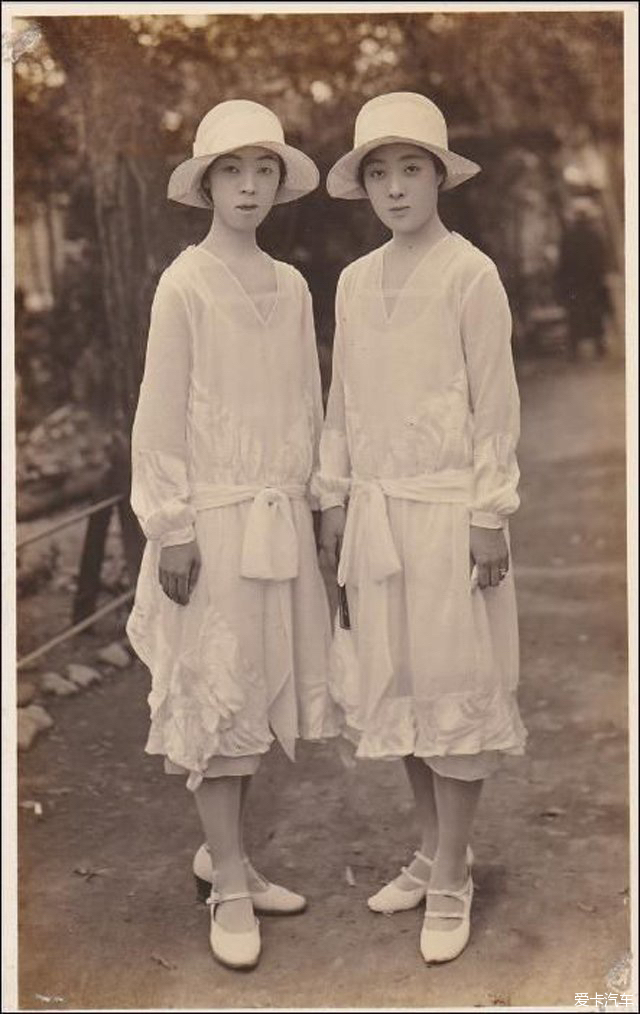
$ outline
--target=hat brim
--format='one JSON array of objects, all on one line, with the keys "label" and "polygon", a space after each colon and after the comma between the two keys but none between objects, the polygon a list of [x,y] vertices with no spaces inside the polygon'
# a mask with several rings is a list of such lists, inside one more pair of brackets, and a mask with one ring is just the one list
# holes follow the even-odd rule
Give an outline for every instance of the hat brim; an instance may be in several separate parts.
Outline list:
[{"label": "hat brim", "polygon": [[[301,151],[286,144],[272,141],[257,141],[253,144],[273,152],[281,157],[286,169],[286,176],[284,182],[278,189],[274,203],[281,204],[296,200],[310,193],[318,187],[320,180],[319,172],[313,161]],[[178,165],[173,171],[169,179],[167,195],[169,199],[190,206],[211,209],[212,205],[203,192],[201,185],[203,176],[209,166],[219,157],[238,149],[234,147],[220,151],[190,158]]]},{"label": "hat brim", "polygon": [[367,193],[358,180],[359,167],[364,157],[371,151],[381,146],[394,143],[410,143],[426,150],[438,157],[445,169],[445,179],[441,185],[440,190],[450,190],[465,182],[481,171],[481,167],[476,163],[456,153],[433,144],[428,144],[412,138],[393,135],[389,135],[361,145],[339,159],[329,171],[326,183],[327,190],[331,197],[351,200],[367,198]]}]

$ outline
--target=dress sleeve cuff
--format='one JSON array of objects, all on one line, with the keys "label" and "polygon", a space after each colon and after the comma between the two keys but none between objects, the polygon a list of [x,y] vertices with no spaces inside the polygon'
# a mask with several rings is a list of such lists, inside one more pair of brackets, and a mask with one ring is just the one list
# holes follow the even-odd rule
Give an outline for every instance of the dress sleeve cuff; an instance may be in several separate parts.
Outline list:
[{"label": "dress sleeve cuff", "polygon": [[471,511],[471,525],[477,527],[491,529],[503,529],[503,521],[500,515],[491,512],[475,511]]},{"label": "dress sleeve cuff", "polygon": [[191,525],[182,529],[164,533],[157,541],[161,548],[172,546],[185,545],[195,540],[195,527]]}]

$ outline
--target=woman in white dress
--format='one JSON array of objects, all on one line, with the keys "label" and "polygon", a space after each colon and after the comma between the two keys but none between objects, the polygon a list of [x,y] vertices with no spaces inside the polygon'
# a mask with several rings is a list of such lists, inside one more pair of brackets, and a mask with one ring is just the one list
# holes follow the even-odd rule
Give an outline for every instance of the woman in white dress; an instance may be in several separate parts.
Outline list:
[{"label": "woman in white dress", "polygon": [[323,414],[310,292],[303,278],[291,265],[274,260],[256,246],[256,228],[275,204],[302,197],[318,185],[317,167],[303,153],[286,144],[278,117],[258,103],[235,99],[215,106],[198,125],[193,157],[176,168],[169,183],[169,198],[214,211],[205,240],[184,250],[162,274],[153,303],[145,369],[132,438],[133,467],[132,504],[148,540],[127,631],[134,648],[151,672],[149,753],[163,755],[167,772],[185,775],[196,800],[208,846],[197,854],[196,872],[212,883],[210,941],[215,957],[231,967],[250,967],[258,961],[261,937],[253,911],[292,912],[304,908],[305,898],[271,883],[255,871],[244,852],[242,826],[248,782],[275,737],[292,760],[297,736],[318,740],[336,732],[334,709],[328,693],[327,663],[331,637],[327,601],[317,561],[308,484],[316,459]]},{"label": "woman in white dress", "polygon": [[332,381],[316,482],[323,512],[322,543],[347,594],[352,630],[337,628],[334,645],[333,692],[360,758],[403,758],[414,793],[422,832],[421,848],[401,874],[368,901],[373,911],[388,912],[415,907],[428,898],[420,945],[427,962],[450,960],[467,945],[472,889],[469,837],[482,783],[505,753],[522,753],[525,736],[517,708],[518,638],[514,585],[509,563],[507,516],[517,509],[519,402],[510,347],[511,321],[507,299],[493,261],[460,235],[448,232],[438,216],[438,193],[468,180],[480,167],[448,149],[445,118],[429,99],[413,93],[392,93],[368,101],[357,117],[353,150],[338,161],[327,178],[329,194],[342,199],[368,198],[374,212],[392,233],[392,240],[346,267],[338,283]]}]

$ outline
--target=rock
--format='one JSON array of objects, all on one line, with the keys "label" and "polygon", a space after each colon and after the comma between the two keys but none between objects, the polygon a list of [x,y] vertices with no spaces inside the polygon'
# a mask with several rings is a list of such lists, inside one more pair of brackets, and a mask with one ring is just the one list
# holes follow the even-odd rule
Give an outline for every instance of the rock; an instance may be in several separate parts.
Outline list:
[{"label": "rock", "polygon": [[53,694],[60,697],[66,697],[77,693],[79,689],[78,685],[54,672],[47,672],[40,678],[40,686],[43,692]]},{"label": "rock", "polygon": [[100,650],[97,655],[98,659],[102,662],[114,667],[123,669],[129,666],[131,662],[129,654],[120,642],[113,642]]},{"label": "rock", "polygon": [[18,708],[17,713],[17,744],[19,750],[28,750],[31,746],[36,737],[40,732],[53,726],[53,721],[44,709],[36,705],[29,705],[28,707]]},{"label": "rock", "polygon": [[54,725],[54,721],[45,709],[39,705],[32,704],[20,710],[34,722],[38,730],[45,730],[50,728]]},{"label": "rock", "polygon": [[67,672],[69,679],[79,687],[86,687],[96,682],[99,682],[103,679],[101,673],[95,669],[84,665],[72,663],[67,666]]},{"label": "rock", "polygon": [[50,413],[45,422],[53,426],[69,419],[72,414],[73,409],[71,404],[65,404]]},{"label": "rock", "polygon": [[36,689],[34,685],[27,681],[18,681],[17,685],[16,696],[18,707],[23,707],[27,705],[32,701],[36,694]]},{"label": "rock", "polygon": [[24,708],[19,708],[17,714],[17,745],[19,750],[28,750],[31,746],[39,731],[32,717],[29,716]]}]

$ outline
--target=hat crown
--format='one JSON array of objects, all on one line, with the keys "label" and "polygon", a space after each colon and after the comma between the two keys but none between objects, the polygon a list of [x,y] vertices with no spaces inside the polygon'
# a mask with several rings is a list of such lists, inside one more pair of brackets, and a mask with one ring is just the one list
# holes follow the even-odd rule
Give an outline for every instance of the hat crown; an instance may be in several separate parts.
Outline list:
[{"label": "hat crown", "polygon": [[356,119],[354,137],[354,148],[390,137],[395,137],[448,149],[448,139],[446,122],[440,110],[431,100],[417,93],[409,92],[395,92],[376,97],[368,101],[361,109]]},{"label": "hat crown", "polygon": [[193,156],[197,157],[229,150],[236,148],[268,142],[284,145],[284,132],[278,117],[270,110],[258,103],[248,100],[227,100],[213,107],[202,119],[197,129],[193,146]]}]

